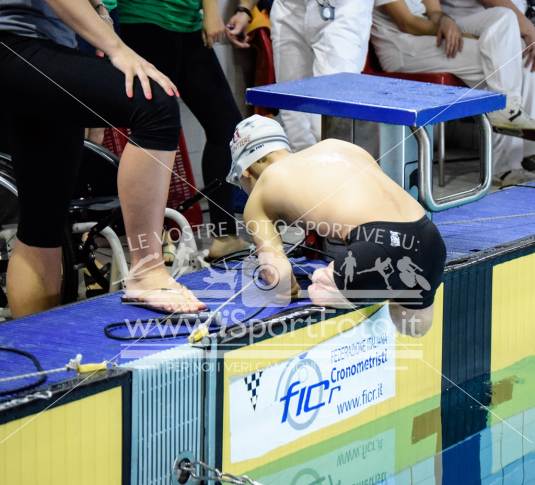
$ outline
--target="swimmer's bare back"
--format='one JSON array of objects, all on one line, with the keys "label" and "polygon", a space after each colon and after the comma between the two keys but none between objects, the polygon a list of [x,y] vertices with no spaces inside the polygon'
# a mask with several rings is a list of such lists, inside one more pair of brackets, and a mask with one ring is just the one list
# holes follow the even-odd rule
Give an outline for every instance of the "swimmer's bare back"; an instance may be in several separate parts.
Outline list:
[{"label": "swimmer's bare back", "polygon": [[309,148],[280,159],[264,170],[250,197],[267,209],[269,217],[274,220],[280,219],[292,224],[296,219],[314,228],[322,235],[344,239],[352,228],[365,223],[375,221],[409,222],[419,220],[425,213],[421,205],[383,172],[371,155],[358,146],[338,140],[330,139],[321,142]]}]

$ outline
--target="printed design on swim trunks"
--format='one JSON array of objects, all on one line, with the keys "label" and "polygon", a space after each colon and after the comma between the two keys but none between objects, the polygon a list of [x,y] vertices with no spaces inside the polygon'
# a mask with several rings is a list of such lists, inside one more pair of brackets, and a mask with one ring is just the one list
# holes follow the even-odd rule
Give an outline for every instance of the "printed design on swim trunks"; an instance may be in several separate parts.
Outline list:
[{"label": "printed design on swim trunks", "polygon": [[249,395],[253,410],[256,410],[256,408],[258,397],[258,389],[260,385],[260,380],[263,373],[263,369],[253,373],[243,378],[246,385]]},{"label": "printed design on swim trunks", "polygon": [[405,256],[398,260],[396,264],[399,271],[399,276],[401,280],[406,286],[410,288],[414,288],[417,284],[423,289],[427,291],[431,289],[431,286],[427,279],[422,275],[417,273],[417,270],[423,273],[423,269],[411,261],[411,257]]},{"label": "printed design on swim trunks", "polygon": [[354,229],[348,235],[345,254],[340,254],[335,261],[334,272],[335,282],[344,297],[350,301],[356,301],[370,303],[386,299],[403,300],[405,304],[422,306],[430,304],[434,295],[434,291],[440,282],[443,247],[443,243],[436,229],[426,217],[413,223],[397,223],[379,222],[365,224]]},{"label": "printed design on swim trunks", "polygon": [[[384,260],[380,257],[376,258],[374,266],[354,273],[357,266],[357,260],[350,249],[347,255],[339,270],[344,270],[344,289],[347,289],[349,284],[353,282],[355,275],[359,275],[372,272],[378,272],[383,278],[385,282],[385,287],[389,290],[393,290],[388,280],[395,271],[390,257],[386,257]],[[424,290],[430,290],[431,286],[427,279],[416,271],[423,272],[423,269],[413,262],[409,256],[403,256],[401,259],[397,260],[396,265],[400,280],[409,288],[414,288],[418,285]]]}]

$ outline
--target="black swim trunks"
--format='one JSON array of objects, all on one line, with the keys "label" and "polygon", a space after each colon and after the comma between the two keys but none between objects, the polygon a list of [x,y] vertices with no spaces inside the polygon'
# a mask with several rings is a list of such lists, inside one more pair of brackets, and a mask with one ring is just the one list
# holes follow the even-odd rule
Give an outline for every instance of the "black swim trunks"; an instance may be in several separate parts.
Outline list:
[{"label": "black swim trunks", "polygon": [[360,304],[375,303],[387,300],[392,300],[408,308],[423,309],[433,304],[435,293],[441,282],[445,264],[446,254],[445,245],[437,227],[425,216],[418,221],[405,223],[391,222],[372,222],[357,227],[349,233],[346,243],[347,251],[334,261],[334,277],[337,287],[350,302]]}]

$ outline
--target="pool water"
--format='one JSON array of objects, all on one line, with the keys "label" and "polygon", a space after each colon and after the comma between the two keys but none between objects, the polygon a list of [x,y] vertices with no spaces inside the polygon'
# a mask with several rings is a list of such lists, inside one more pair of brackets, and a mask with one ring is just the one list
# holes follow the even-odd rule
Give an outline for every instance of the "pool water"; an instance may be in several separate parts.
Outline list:
[{"label": "pool water", "polygon": [[435,397],[406,408],[317,445],[251,471],[247,474],[262,484],[315,485],[372,485],[381,483],[398,484],[535,484],[535,355],[495,374],[450,389]]}]

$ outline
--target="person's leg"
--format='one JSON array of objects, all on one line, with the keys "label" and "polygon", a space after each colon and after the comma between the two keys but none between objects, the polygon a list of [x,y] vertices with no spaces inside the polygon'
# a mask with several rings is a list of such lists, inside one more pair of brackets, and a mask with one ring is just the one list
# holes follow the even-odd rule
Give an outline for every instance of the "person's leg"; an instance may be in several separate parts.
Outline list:
[{"label": "person's leg", "polygon": [[61,248],[40,248],[29,246],[18,240],[10,256],[7,278],[7,292],[10,311],[13,318],[17,318],[42,311],[57,306],[60,302],[62,263],[62,255]]},{"label": "person's leg", "polygon": [[[364,67],[367,53],[372,16],[373,4],[372,0],[364,0],[357,2],[350,0],[344,0],[336,2],[335,18],[326,22],[321,16],[320,10],[316,2],[307,2],[306,23],[308,35],[308,42],[313,50],[313,75],[318,76],[345,72],[360,73]],[[314,116],[311,121],[315,138],[319,141],[321,137],[321,116]]]},{"label": "person's leg", "polygon": [[[85,138],[94,143],[100,145],[103,143],[105,135],[105,128],[101,127],[91,128],[86,129],[85,134]],[[92,56],[96,56],[96,49],[81,37],[77,35],[78,49],[79,51],[88,55]],[[108,12],[113,22],[113,27],[116,33],[120,36],[119,16],[118,9],[116,8]]]},{"label": "person's leg", "polygon": [[[140,55],[156,66],[156,68],[168,76],[177,85],[177,73],[180,60],[180,53],[174,39],[173,33],[154,24],[148,23],[141,23],[139,24],[125,24],[121,30],[121,36],[125,43]],[[164,260],[167,265],[172,265],[175,257],[176,248],[168,232],[163,235],[163,254]],[[164,49],[160,48],[163,44],[167,47]]]},{"label": "person's leg", "polygon": [[[526,67],[523,67],[522,84],[522,89],[521,93],[522,99],[522,105],[531,117],[535,117],[535,73]],[[523,158],[531,158],[533,161],[531,165],[535,168],[535,148],[535,142],[527,140],[524,140],[523,145]]]},{"label": "person's leg", "polygon": [[[203,178],[206,185],[217,179],[225,182],[231,163],[229,144],[236,124],[242,119],[229,87],[213,51],[203,46],[201,33],[189,34],[181,34],[172,32],[151,24],[133,24],[123,26],[123,37],[128,44],[173,80],[178,87],[182,98],[200,122],[205,130],[207,141],[203,155]],[[233,188],[227,183],[216,192],[208,195],[211,222],[217,227],[221,227],[221,234],[227,233],[232,236],[219,238],[214,241],[216,251],[211,256],[216,257],[244,248],[245,243],[236,237],[237,231],[233,203]],[[161,45],[166,45],[167,49],[161,49]]]},{"label": "person's leg", "polygon": [[244,249],[248,245],[237,237],[238,232],[237,221],[234,215],[233,187],[225,181],[231,166],[231,155],[229,145],[237,124],[241,121],[242,116],[236,104],[231,90],[214,50],[205,47],[202,40],[202,33],[200,32],[177,34],[182,50],[177,82],[183,100],[203,127],[206,137],[202,160],[202,169],[205,186],[217,180],[225,182],[222,187],[208,196],[210,221],[214,226],[214,240],[209,255],[213,258],[221,257],[231,252]]},{"label": "person's leg", "polygon": [[[365,65],[372,21],[373,0],[338,0],[336,3],[335,16],[334,20],[326,21],[322,18],[317,2],[307,2],[306,22],[309,42],[313,50],[313,75],[317,76],[333,74],[343,72],[360,73]],[[319,141],[321,137],[321,116],[315,116],[311,121],[315,137]]]},{"label": "person's leg", "polygon": [[471,87],[484,80],[484,76],[478,41],[474,39],[464,39],[464,48],[455,58],[448,58],[445,54],[443,47],[437,47],[435,36],[417,36],[401,33],[395,37],[391,43],[383,43],[378,51],[379,60],[383,69],[387,71],[395,71],[411,73],[424,72],[448,72],[454,74]]},{"label": "person's leg", "polygon": [[[508,105],[520,105],[531,118],[535,115],[534,78],[532,73],[527,69],[523,67],[522,54],[523,45],[516,16],[511,9],[496,7],[457,19],[458,24],[463,31],[479,37],[479,42],[486,87],[507,94],[508,98]],[[495,134],[493,138],[493,152],[496,181],[512,170],[520,177],[517,182],[530,179],[529,174],[523,172],[521,162],[524,157],[535,154],[535,142],[523,142],[520,138]]]},{"label": "person's leg", "polygon": [[[124,91],[124,76],[107,61],[82,56],[73,50],[60,47],[46,41],[17,39],[12,47],[31,63],[33,68],[10,52],[6,60],[0,57],[2,72],[7,74],[0,81],[2,92],[9,93],[13,112],[33,120],[38,114],[44,126],[62,124],[81,128],[102,125],[103,121],[112,125],[132,128],[131,140],[121,159],[120,188],[124,217],[130,241],[143,241],[132,254],[133,263],[140,263],[126,283],[127,291],[165,288],[176,290],[173,294],[139,294],[138,299],[165,311],[192,311],[203,307],[190,293],[171,280],[163,268],[160,239],[163,225],[163,213],[167,192],[162,187],[168,184],[169,177],[162,169],[162,163],[169,171],[178,142],[179,116],[177,102],[153,83],[153,100],[146,100],[137,82],[133,99],[128,99]],[[49,185],[41,184],[36,193],[22,195],[23,203],[39,208],[41,200],[61,189],[61,182],[52,180]],[[50,233],[40,234],[36,225],[23,214],[23,227],[30,227],[33,240],[29,245],[37,247],[51,247],[40,242],[41,237],[51,238]],[[26,173],[29,160],[25,157],[19,164],[18,170]],[[50,157],[40,161],[44,166],[57,164],[56,159]],[[66,181],[70,191],[73,183],[73,176]],[[25,236],[20,239],[26,243],[29,238]]]},{"label": "person's leg", "polygon": [[515,170],[521,170],[522,166],[521,163],[523,156],[523,141],[521,138],[504,135],[503,134],[493,133],[492,138],[493,146],[493,168],[494,178],[497,180],[506,173]]},{"label": "person's leg", "polygon": [[353,0],[337,0],[336,5],[335,16],[334,20],[326,21],[322,18],[317,3],[311,1],[307,5],[307,23],[311,32],[310,39],[314,54],[313,75],[317,76],[347,72],[360,73],[365,65],[372,21],[373,0],[361,0],[357,2]]},{"label": "person's leg", "polygon": [[478,37],[480,52],[485,84],[489,89],[504,93],[509,96],[519,98],[522,82],[522,48],[520,32],[517,19],[513,11],[507,8],[495,7],[456,20],[462,31]]},{"label": "person's leg", "polygon": [[[273,5],[270,16],[272,27],[271,31],[276,78],[278,82],[289,81],[313,76],[313,54],[311,46],[306,37],[305,15],[306,11],[305,4],[314,2],[305,2],[301,0],[276,0]],[[309,147],[319,141],[320,135],[317,129],[318,122],[313,120],[319,115],[282,110],[280,114],[282,122],[293,150],[297,151]]]},{"label": "person's leg", "polygon": [[19,197],[19,217],[18,240],[10,257],[7,278],[7,286],[9,306],[13,317],[19,317],[48,309],[60,303],[62,268],[62,257],[61,244],[67,217],[68,203],[72,196],[72,181],[76,176],[82,153],[82,129],[61,124],[52,125],[41,122],[29,124],[27,119],[12,119],[11,139],[12,157],[16,174]]},{"label": "person's leg", "polygon": [[[448,72],[454,74],[471,87],[486,88],[483,61],[480,51],[480,42],[475,39],[464,39],[464,46],[462,51],[453,58],[446,57],[443,48],[436,46],[436,38],[429,36],[416,36],[400,33],[392,43],[381,43],[381,47],[378,51],[381,64],[386,71],[415,72]],[[508,171],[519,169],[522,157],[522,143],[520,139],[503,135],[493,134],[493,150],[494,172],[500,175]]]},{"label": "person's leg", "polygon": [[389,313],[392,321],[400,334],[407,335],[416,338],[422,337],[431,329],[433,321],[433,313],[434,304],[424,309],[413,309],[404,307],[390,300],[389,305]]}]

